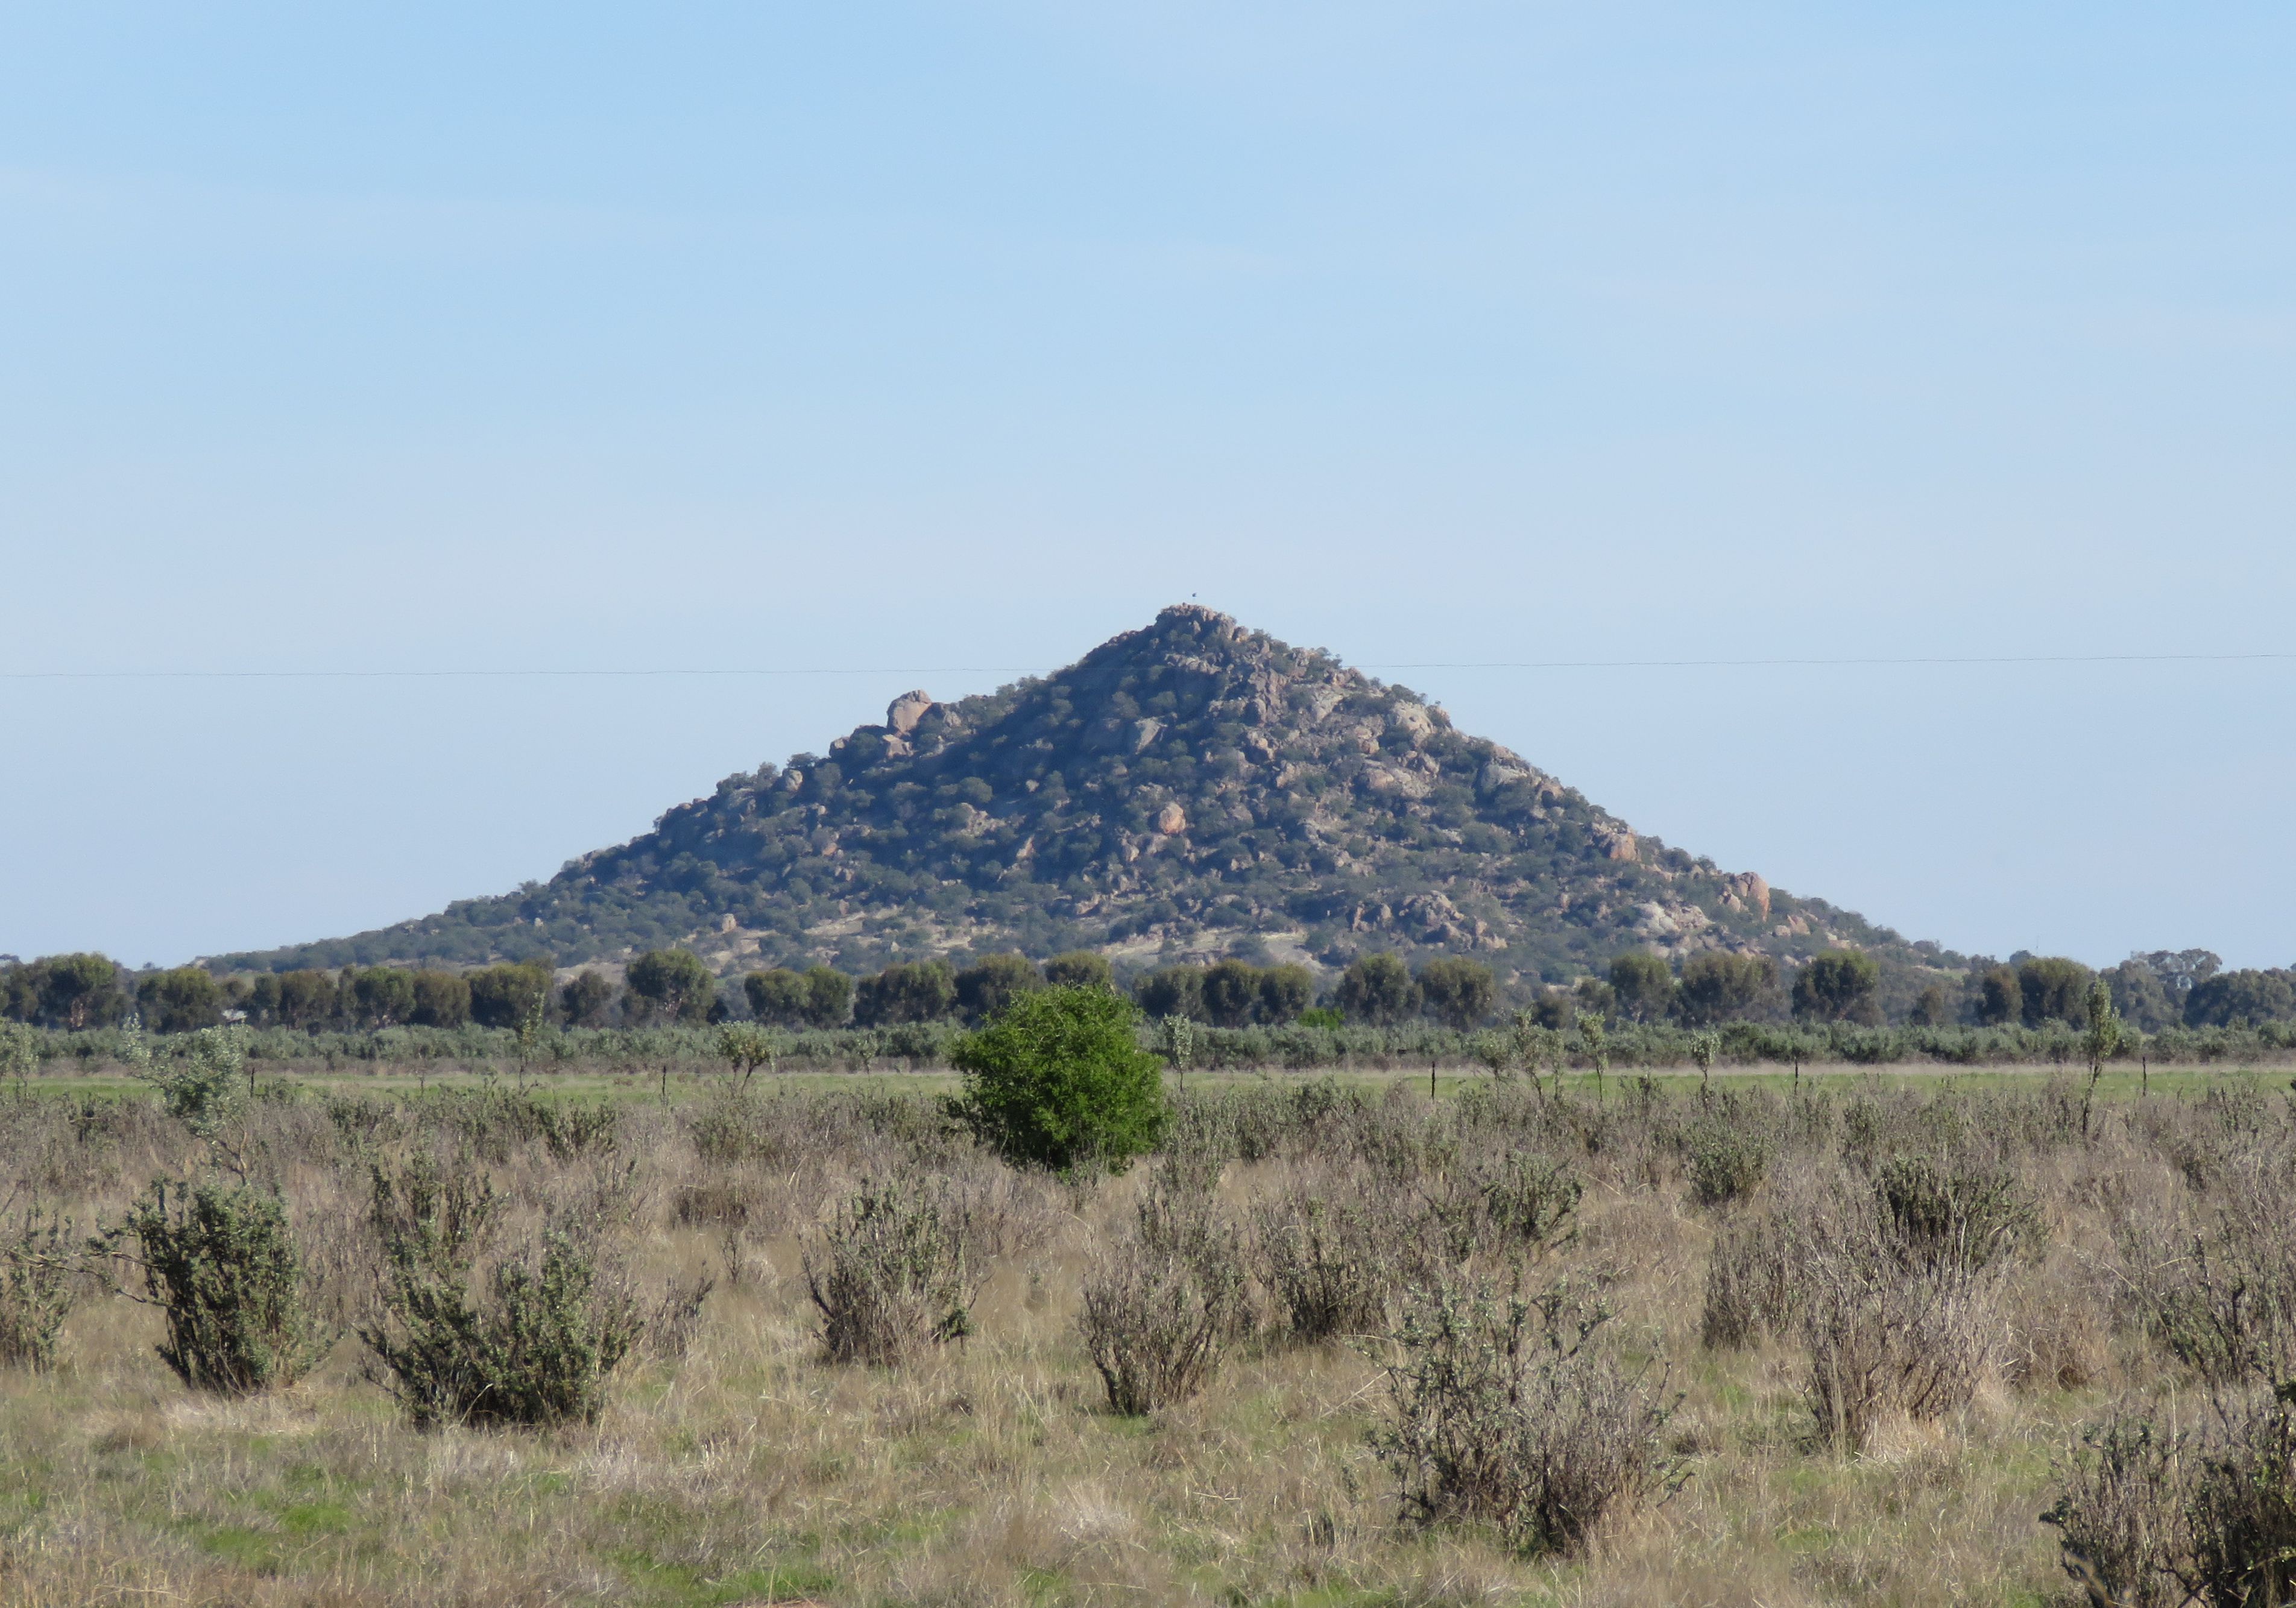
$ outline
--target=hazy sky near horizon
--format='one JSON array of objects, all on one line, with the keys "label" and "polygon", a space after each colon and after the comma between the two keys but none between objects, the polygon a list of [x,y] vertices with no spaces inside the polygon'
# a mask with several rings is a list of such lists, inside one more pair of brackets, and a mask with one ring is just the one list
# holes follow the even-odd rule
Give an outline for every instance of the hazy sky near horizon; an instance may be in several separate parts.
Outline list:
[{"label": "hazy sky near horizon", "polygon": [[[949,698],[1056,665],[1187,596],[1404,681],[1669,842],[1964,950],[2117,959],[2133,948],[2207,945],[2238,964],[2295,963],[2296,660],[1521,669],[1392,669],[1499,661],[2296,653],[2296,12],[2285,6],[1313,4],[0,4],[0,952],[98,948],[135,964],[347,933],[543,877],[739,769],[823,746],[914,684]],[[342,678],[299,672],[773,669],[754,677]],[[120,678],[135,671],[299,672],[260,678]]]}]

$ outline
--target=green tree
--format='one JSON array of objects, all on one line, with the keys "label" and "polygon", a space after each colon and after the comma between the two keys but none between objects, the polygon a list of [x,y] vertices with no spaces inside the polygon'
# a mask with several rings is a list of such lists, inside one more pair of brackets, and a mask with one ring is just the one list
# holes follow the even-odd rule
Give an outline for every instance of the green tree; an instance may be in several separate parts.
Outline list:
[{"label": "green tree", "polygon": [[412,973],[413,1005],[408,1020],[415,1025],[445,1029],[462,1027],[470,1020],[472,998],[469,983],[460,975],[441,970],[423,969]]},{"label": "green tree", "polygon": [[1077,950],[1057,956],[1046,962],[1043,969],[1046,981],[1052,986],[1071,988],[1097,988],[1112,991],[1115,986],[1111,967],[1106,957],[1096,951]]},{"label": "green tree", "polygon": [[760,1023],[791,1029],[805,1024],[810,1000],[804,975],[784,967],[750,972],[743,980],[743,990],[753,1017]]},{"label": "green tree", "polygon": [[1753,1014],[1774,999],[1779,984],[1775,960],[1765,954],[1734,954],[1724,951],[1706,951],[1691,957],[1684,965],[1676,995],[1677,1008],[1684,1021],[1693,1028],[1711,1026]]},{"label": "green tree", "polygon": [[403,968],[380,966],[360,970],[353,977],[352,994],[356,1020],[360,1026],[379,1030],[410,1021],[415,1007],[414,975]]},{"label": "green tree", "polygon": [[2021,1019],[2027,1027],[2038,1028],[2053,1020],[2079,1027],[2085,1021],[2087,998],[2093,974],[2088,967],[2077,961],[2059,956],[2043,956],[2028,960],[2018,965],[2017,975],[2021,1004]]},{"label": "green tree", "polygon": [[957,1008],[969,1026],[977,1026],[1003,1011],[1017,995],[1044,986],[1044,980],[1033,963],[1019,953],[990,955],[955,972],[954,980]]},{"label": "green tree", "polygon": [[1314,1003],[1315,981],[1313,974],[1303,965],[1286,964],[1266,968],[1261,973],[1258,1019],[1272,1027],[1295,1023]]},{"label": "green tree", "polygon": [[1672,1013],[1676,982],[1665,960],[1647,951],[1628,951],[1614,957],[1608,971],[1617,1010],[1628,1018],[1638,1022],[1662,1021]]},{"label": "green tree", "polygon": [[2000,964],[1988,970],[1980,980],[1975,1013],[1980,1025],[1995,1026],[2013,1025],[2022,1021],[2024,1013],[2022,993],[2016,969]]},{"label": "green tree", "polygon": [[38,980],[33,966],[19,962],[0,968],[0,1015],[18,1022],[29,1022],[36,1019],[37,1013]]},{"label": "green tree", "polygon": [[717,998],[717,979],[699,957],[682,947],[650,950],[629,963],[625,980],[636,1016],[692,1023],[705,1021]]},{"label": "green tree", "polygon": [[180,1033],[220,1025],[224,995],[218,983],[203,967],[190,965],[158,972],[144,979],[137,989],[137,1008],[146,1028],[165,1034]]},{"label": "green tree", "polygon": [[1141,1009],[1152,1017],[1180,1016],[1197,1021],[1207,1021],[1203,998],[1204,969],[1197,966],[1177,965],[1160,968],[1149,973],[1138,985],[1137,997]]},{"label": "green tree", "polygon": [[276,1016],[282,1026],[316,1032],[330,1024],[335,1018],[337,992],[333,979],[327,972],[313,970],[297,970],[278,975]]},{"label": "green tree", "polygon": [[1800,1020],[1874,1025],[1881,1021],[1878,995],[1881,968],[1869,956],[1853,949],[1841,949],[1814,956],[1796,973],[1792,991],[1792,1013]]},{"label": "green tree", "polygon": [[2112,992],[2116,1010],[2129,1022],[2144,1032],[2156,1033],[2183,1022],[2185,1000],[2174,991],[2157,972],[2141,958],[2133,956],[2103,973]]},{"label": "green tree", "polygon": [[108,957],[95,953],[78,953],[45,957],[34,963],[37,1016],[45,1025],[75,1031],[116,1024],[127,1013],[128,997],[119,980],[118,965]]},{"label": "green tree", "polygon": [[1417,1013],[1420,1004],[1419,989],[1402,960],[1391,954],[1381,953],[1359,957],[1344,971],[1337,987],[1334,1003],[1349,1020],[1378,1026],[1390,1026]]},{"label": "green tree", "polygon": [[1579,978],[1571,989],[1576,1015],[1590,1015],[1607,1018],[1616,1010],[1616,992],[1604,979],[1589,975]]},{"label": "green tree", "polygon": [[533,962],[492,965],[467,974],[472,997],[471,1017],[480,1026],[515,1029],[545,1013],[553,989],[553,972],[547,965]]},{"label": "green tree", "polygon": [[966,1079],[957,1112],[977,1135],[1015,1164],[1036,1164],[1066,1173],[1083,1166],[1118,1168],[1159,1143],[1168,1117],[1160,1059],[1137,1046],[1135,1005],[1111,991],[1073,988],[1040,989],[1019,996],[999,1018],[957,1041],[949,1059]]},{"label": "green tree", "polygon": [[854,991],[853,979],[828,966],[816,964],[805,972],[808,1003],[805,1021],[807,1025],[822,1030],[843,1026],[850,1012]]},{"label": "green tree", "polygon": [[1931,1028],[1952,1025],[1955,1013],[1953,1005],[1945,989],[1939,984],[1931,983],[1923,989],[1908,1011],[1907,1021],[1909,1026]]},{"label": "green tree", "polygon": [[248,985],[243,1007],[248,1013],[250,1021],[259,1025],[272,1025],[279,1022],[280,978],[273,972],[257,975]]},{"label": "green tree", "polygon": [[615,996],[611,980],[594,970],[586,969],[562,987],[560,993],[561,1011],[570,1026],[594,1029],[604,1027]]},{"label": "green tree", "polygon": [[1488,966],[1466,957],[1443,956],[1428,961],[1418,972],[1417,985],[1426,1011],[1451,1030],[1464,1032],[1488,1018],[1496,997],[1496,980]]},{"label": "green tree", "polygon": [[1201,980],[1202,1010],[1214,1026],[1234,1029],[1249,1025],[1258,1009],[1261,996],[1262,974],[1259,969],[1239,959],[1226,959],[1205,970]]},{"label": "green tree", "polygon": [[2186,1000],[2185,1021],[2194,1026],[2255,1025],[2296,1017],[2296,995],[2285,974],[2250,969],[2218,972],[2194,986]]},{"label": "green tree", "polygon": [[872,1028],[942,1020],[953,1013],[956,1002],[954,973],[946,961],[934,960],[917,963],[894,963],[875,975],[860,980],[855,990],[854,1016],[859,1025]]}]

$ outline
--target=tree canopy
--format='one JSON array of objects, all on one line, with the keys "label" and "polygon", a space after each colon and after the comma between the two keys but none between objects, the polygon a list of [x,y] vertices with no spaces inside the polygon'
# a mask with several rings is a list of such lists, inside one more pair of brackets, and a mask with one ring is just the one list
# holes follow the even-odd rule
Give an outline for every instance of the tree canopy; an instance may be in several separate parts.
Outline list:
[{"label": "tree canopy", "polygon": [[1878,999],[1880,967],[1870,956],[1856,950],[1837,950],[1814,957],[1797,972],[1792,989],[1793,1015],[1801,1020],[1873,1025],[1882,1021]]},{"label": "tree canopy", "polygon": [[1160,1141],[1167,1117],[1160,1058],[1139,1048],[1134,1036],[1137,1014],[1132,1003],[1108,990],[1086,988],[1047,988],[1020,994],[988,1025],[957,1041],[950,1060],[966,1077],[959,1112],[980,1136],[1015,1163],[1042,1165],[1065,1173],[1082,1166],[1119,1167]]}]

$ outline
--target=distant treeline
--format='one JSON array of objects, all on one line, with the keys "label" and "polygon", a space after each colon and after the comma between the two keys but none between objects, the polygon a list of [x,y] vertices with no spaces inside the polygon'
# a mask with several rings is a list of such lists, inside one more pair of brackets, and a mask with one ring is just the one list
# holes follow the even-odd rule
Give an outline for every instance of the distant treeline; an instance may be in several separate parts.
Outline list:
[{"label": "distant treeline", "polygon": [[[2020,956],[1925,988],[1895,1024],[1883,1016],[1881,966],[1866,954],[1847,948],[1816,956],[1784,973],[1770,956],[1709,950],[1676,965],[1647,950],[1618,955],[1603,973],[1508,997],[1489,966],[1468,957],[1435,957],[1414,971],[1393,954],[1363,956],[1323,985],[1307,966],[1228,961],[1163,966],[1132,977],[1125,988],[1149,1019],[1182,1018],[1215,1030],[1394,1029],[1419,1021],[1462,1035],[1520,1012],[1529,1024],[1565,1031],[1587,1016],[1624,1027],[1710,1030],[1733,1026],[1933,1030],[2074,1027],[2084,1021],[2091,984],[2102,978],[2122,1020],[2144,1034],[2296,1022],[2296,972],[2224,969],[2215,955],[2195,949],[2136,956],[2101,974],[2070,958]],[[1083,950],[1037,963],[1017,954],[896,964],[859,978],[824,966],[720,978],[688,949],[651,950],[628,963],[621,984],[593,968],[561,982],[538,961],[462,971],[379,966],[217,977],[198,965],[132,973],[100,954],[63,955],[0,967],[0,1015],[32,1025],[78,1032],[134,1023],[164,1035],[230,1023],[314,1034],[373,1032],[401,1028],[601,1030],[750,1021],[791,1032],[981,1023],[1021,991],[1046,986],[1120,987],[1105,956]]]}]

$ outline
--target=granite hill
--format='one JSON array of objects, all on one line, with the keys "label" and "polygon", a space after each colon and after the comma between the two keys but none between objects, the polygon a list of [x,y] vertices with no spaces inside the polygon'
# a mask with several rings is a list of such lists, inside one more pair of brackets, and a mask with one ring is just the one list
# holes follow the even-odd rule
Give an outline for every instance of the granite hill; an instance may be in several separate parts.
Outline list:
[{"label": "granite hill", "polygon": [[1796,957],[1847,942],[1873,950],[1898,980],[1958,961],[1816,899],[1795,898],[1643,834],[1502,745],[1457,732],[1441,710],[1316,651],[1291,647],[1207,608],[1180,604],[1054,674],[949,703],[915,691],[828,749],[724,779],[710,796],[669,809],[648,834],[570,862],[552,880],[374,932],[218,962],[239,968],[553,957],[559,964],[617,961],[648,947],[683,942],[723,968],[824,960],[852,971],[925,955],[1101,948],[1120,962],[1235,951],[1332,964],[1365,950],[1472,952],[1517,984],[1571,978],[1633,947],[1677,957],[1714,948]]}]

